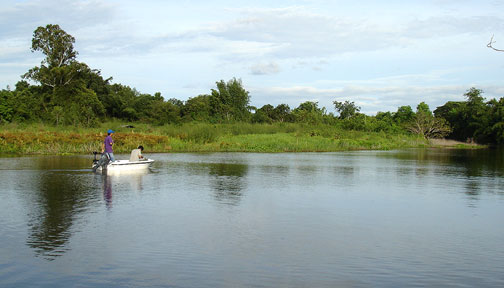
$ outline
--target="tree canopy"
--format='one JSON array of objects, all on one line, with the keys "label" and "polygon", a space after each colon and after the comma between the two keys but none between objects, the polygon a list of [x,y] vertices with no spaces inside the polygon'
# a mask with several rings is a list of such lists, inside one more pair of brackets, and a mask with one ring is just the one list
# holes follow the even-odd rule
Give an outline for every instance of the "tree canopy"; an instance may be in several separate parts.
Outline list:
[{"label": "tree canopy", "polygon": [[340,119],[347,119],[355,115],[359,112],[361,108],[358,106],[356,106],[354,102],[350,102],[348,100],[344,102],[334,101],[333,102],[334,105],[336,110],[339,114]]},{"label": "tree canopy", "polygon": [[352,101],[333,101],[336,114],[330,113],[316,101],[304,101],[293,109],[284,103],[274,105],[266,104],[259,108],[250,106],[251,96],[239,78],[217,81],[214,88],[207,94],[196,95],[185,101],[163,96],[158,92],[153,95],[142,93],[126,85],[112,82],[113,77],[103,78],[99,70],[91,68],[86,64],[77,60],[78,52],[74,50],[75,38],[66,32],[58,25],[49,24],[34,31],[31,48],[31,52],[44,54],[44,58],[39,65],[28,70],[17,84],[14,90],[4,89],[0,91],[0,123],[40,121],[57,125],[75,125],[92,126],[101,121],[116,119],[124,121],[137,121],[161,125],[188,122],[233,123],[237,122],[272,123],[296,122],[311,125],[322,123],[328,125],[337,125],[344,129],[368,131],[381,131],[393,133],[415,133],[427,138],[438,137],[447,137],[458,140],[500,144],[504,143],[504,98],[487,100],[483,96],[483,91],[473,87],[464,93],[465,101],[450,101],[432,111],[424,101],[418,104],[415,111],[409,106],[399,106],[396,112],[378,112],[375,117],[359,113],[361,108]]}]

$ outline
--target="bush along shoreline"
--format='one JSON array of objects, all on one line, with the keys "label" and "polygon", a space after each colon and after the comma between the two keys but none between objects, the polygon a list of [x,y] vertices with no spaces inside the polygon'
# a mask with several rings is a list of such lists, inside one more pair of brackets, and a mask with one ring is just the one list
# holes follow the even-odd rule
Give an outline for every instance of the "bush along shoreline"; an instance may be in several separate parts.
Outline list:
[{"label": "bush along shoreline", "polygon": [[[63,127],[47,126],[43,124],[23,125],[3,125],[0,134],[0,148],[1,154],[47,154],[55,155],[74,154],[87,154],[101,150],[101,144],[106,135],[106,127],[112,127],[116,132],[114,136],[115,144],[114,149],[115,153],[128,153],[139,145],[143,145],[148,153],[187,152],[326,152],[357,150],[384,150],[412,148],[440,147],[434,143],[418,136],[410,134],[389,134],[382,132],[369,132],[345,130],[327,125],[278,124],[274,125],[266,124],[218,124],[196,123],[180,125],[151,126],[146,124],[130,125],[125,125],[117,123],[108,123],[99,128],[76,128],[69,126]],[[475,148],[473,146],[457,144],[457,148]]]}]

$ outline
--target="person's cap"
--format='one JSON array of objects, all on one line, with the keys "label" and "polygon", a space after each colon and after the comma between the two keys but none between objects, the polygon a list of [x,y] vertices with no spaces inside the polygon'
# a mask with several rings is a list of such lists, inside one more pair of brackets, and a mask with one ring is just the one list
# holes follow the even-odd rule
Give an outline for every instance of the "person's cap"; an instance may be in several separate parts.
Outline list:
[{"label": "person's cap", "polygon": [[106,132],[110,134],[110,133],[114,133],[116,132],[111,129],[110,129]]}]

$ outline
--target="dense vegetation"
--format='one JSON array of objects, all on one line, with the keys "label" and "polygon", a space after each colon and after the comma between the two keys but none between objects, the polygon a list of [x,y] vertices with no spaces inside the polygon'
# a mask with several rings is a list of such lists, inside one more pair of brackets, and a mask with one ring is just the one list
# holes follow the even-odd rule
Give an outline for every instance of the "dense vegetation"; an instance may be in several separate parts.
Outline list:
[{"label": "dense vegetation", "polygon": [[[353,101],[333,101],[336,114],[330,113],[316,102],[307,101],[292,109],[288,104],[272,105],[265,105],[259,108],[250,106],[250,94],[244,88],[240,79],[222,80],[216,82],[216,88],[205,94],[194,96],[185,101],[172,98],[166,100],[159,92],[153,95],[141,93],[135,89],[121,84],[112,84],[112,78],[104,78],[99,71],[77,61],[77,53],[73,46],[75,39],[64,31],[57,24],[36,28],[32,41],[31,52],[41,52],[46,56],[40,65],[29,70],[13,89],[7,88],[0,91],[0,122],[3,126],[27,123],[42,123],[47,126],[100,127],[100,123],[113,121],[143,123],[161,127],[166,124],[197,126],[196,122],[221,129],[231,123],[256,129],[265,129],[269,124],[278,127],[293,127],[288,123],[298,123],[303,127],[315,127],[311,129],[304,128],[295,130],[304,131],[311,137],[318,136],[330,127],[335,130],[331,132],[331,138],[337,137],[338,131],[359,131],[369,133],[382,133],[393,135],[419,135],[424,138],[448,137],[458,140],[500,144],[504,142],[504,99],[486,101],[482,96],[483,91],[471,87],[465,95],[468,100],[461,102],[449,102],[433,111],[423,102],[417,105],[415,112],[410,106],[401,106],[394,112],[380,112],[373,116],[363,115]],[[213,139],[201,143],[211,143]]]},{"label": "dense vegetation", "polygon": [[44,154],[89,153],[93,151],[99,151],[108,127],[118,127],[114,136],[115,145],[113,150],[117,153],[128,153],[141,143],[146,149],[145,153],[161,152],[319,152],[341,151],[362,149],[369,150],[384,150],[417,147],[428,147],[428,141],[416,135],[394,134],[378,132],[346,131],[332,125],[319,124],[315,126],[297,123],[252,124],[243,122],[230,124],[188,123],[173,125],[153,126],[149,124],[136,123],[134,128],[123,125],[119,122],[106,122],[97,127],[49,126],[42,124],[21,124],[15,123],[5,124],[0,134],[0,153],[17,154]]}]

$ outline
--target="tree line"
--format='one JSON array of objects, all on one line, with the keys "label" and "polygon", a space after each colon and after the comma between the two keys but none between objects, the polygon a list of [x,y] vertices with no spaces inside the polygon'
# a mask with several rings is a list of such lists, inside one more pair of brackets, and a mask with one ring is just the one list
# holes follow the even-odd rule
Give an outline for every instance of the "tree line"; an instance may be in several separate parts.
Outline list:
[{"label": "tree line", "polygon": [[288,104],[272,105],[268,104],[259,108],[250,106],[250,93],[244,89],[242,80],[234,78],[228,81],[221,80],[216,82],[216,87],[207,94],[201,94],[184,101],[173,98],[167,100],[158,92],[153,95],[142,93],[126,85],[112,83],[112,78],[104,78],[99,70],[91,68],[83,62],[76,61],[78,53],[74,48],[75,38],[68,34],[57,25],[50,24],[34,30],[31,52],[42,52],[45,56],[40,65],[28,70],[13,89],[8,88],[0,90],[0,123],[19,122],[43,122],[58,125],[72,125],[93,126],[99,122],[113,119],[151,123],[155,125],[176,124],[187,122],[229,123],[238,122],[261,123],[274,123],[291,122],[296,123],[337,125],[344,129],[393,133],[415,133],[427,138],[446,137],[458,140],[500,144],[504,142],[504,98],[485,100],[482,89],[470,88],[464,95],[467,101],[450,101],[432,111],[426,103],[419,103],[414,111],[411,106],[401,106],[394,112],[378,112],[374,117],[360,113],[360,107],[350,101],[333,101],[336,113],[328,113],[325,107],[319,107],[317,102],[307,101],[292,109]]}]

